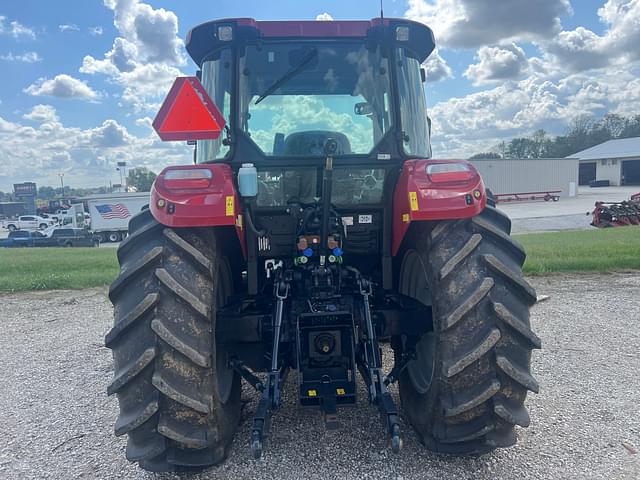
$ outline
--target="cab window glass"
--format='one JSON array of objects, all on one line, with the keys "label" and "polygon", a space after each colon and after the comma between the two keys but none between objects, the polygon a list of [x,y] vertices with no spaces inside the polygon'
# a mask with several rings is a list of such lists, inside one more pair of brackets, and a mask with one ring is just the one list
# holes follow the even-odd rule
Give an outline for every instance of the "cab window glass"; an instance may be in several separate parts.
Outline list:
[{"label": "cab window glass", "polygon": [[[202,83],[207,92],[225,119],[226,123],[229,124],[231,103],[231,85],[233,62],[232,54],[230,49],[225,49],[218,52],[209,60],[204,62],[202,66]],[[196,159],[198,163],[207,162],[224,158],[229,151],[230,147],[224,144],[225,133],[223,131],[217,140],[203,140],[197,142]]]},{"label": "cab window glass", "polygon": [[403,49],[397,49],[396,54],[399,98],[400,102],[401,126],[403,137],[403,148],[407,155],[429,158],[431,153],[425,94],[420,71],[421,66],[417,59],[413,58]]}]

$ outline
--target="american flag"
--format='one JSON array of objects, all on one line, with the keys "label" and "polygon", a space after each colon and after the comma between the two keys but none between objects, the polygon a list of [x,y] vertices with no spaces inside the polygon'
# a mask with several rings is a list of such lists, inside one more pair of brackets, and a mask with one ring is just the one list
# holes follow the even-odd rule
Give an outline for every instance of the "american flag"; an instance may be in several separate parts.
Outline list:
[{"label": "american flag", "polygon": [[130,212],[124,204],[119,203],[115,204],[110,204],[96,205],[95,207],[99,214],[105,219],[111,219],[116,218],[125,219],[130,216]]}]

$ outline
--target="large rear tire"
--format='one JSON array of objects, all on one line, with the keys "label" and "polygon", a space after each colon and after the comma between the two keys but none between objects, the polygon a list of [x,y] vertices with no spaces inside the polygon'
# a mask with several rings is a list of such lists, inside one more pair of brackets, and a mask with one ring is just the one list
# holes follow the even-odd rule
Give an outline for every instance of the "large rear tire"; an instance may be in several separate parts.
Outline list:
[{"label": "large rear tire", "polygon": [[109,394],[117,394],[121,411],[115,426],[116,435],[128,435],[126,457],[146,470],[175,472],[202,469],[221,462],[225,459],[240,418],[240,378],[229,367],[225,350],[215,341],[216,310],[232,293],[233,284],[227,261],[222,255],[212,232],[193,229],[169,229],[157,223],[146,209],[130,221],[130,235],[118,248],[121,273],[111,286],[109,295],[115,310],[115,326],[106,336],[105,345],[113,350],[115,377],[108,389]]},{"label": "large rear tire", "polygon": [[529,326],[529,307],[537,301],[535,291],[521,275],[525,256],[523,248],[509,236],[511,224],[507,216],[491,206],[487,206],[483,213],[473,219],[413,224],[404,243],[402,263],[399,269],[398,286],[400,292],[432,306],[433,330],[419,338],[403,337],[394,339],[396,354],[415,348],[415,357],[400,376],[399,386],[403,411],[427,448],[437,452],[456,454],[482,454],[499,447],[508,447],[516,442],[515,425],[529,426],[529,416],[524,404],[527,391],[538,392],[538,384],[530,372],[531,350],[542,345]]}]

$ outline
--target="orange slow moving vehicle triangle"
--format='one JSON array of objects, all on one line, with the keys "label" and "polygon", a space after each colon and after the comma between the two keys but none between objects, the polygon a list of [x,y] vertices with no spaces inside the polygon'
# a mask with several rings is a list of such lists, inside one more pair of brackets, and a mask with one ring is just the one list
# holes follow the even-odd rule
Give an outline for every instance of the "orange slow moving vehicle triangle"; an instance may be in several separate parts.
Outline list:
[{"label": "orange slow moving vehicle triangle", "polygon": [[179,141],[192,140],[217,139],[224,127],[225,121],[222,115],[208,95],[204,88],[196,77],[178,77],[174,83],[153,123],[154,128],[162,140],[167,141],[175,140]]}]

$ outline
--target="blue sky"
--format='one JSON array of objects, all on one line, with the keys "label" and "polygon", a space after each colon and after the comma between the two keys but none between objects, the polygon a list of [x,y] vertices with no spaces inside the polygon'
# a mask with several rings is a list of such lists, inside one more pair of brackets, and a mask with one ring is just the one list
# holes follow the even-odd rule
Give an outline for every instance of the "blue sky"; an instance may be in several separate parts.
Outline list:
[{"label": "blue sky", "polygon": [[[115,161],[124,160],[133,166],[144,165],[157,171],[168,164],[189,162],[189,150],[182,144],[160,144],[148,125],[175,75],[194,73],[195,67],[184,53],[182,40],[190,27],[210,19],[228,17],[253,17],[257,19],[313,19],[325,13],[335,20],[370,18],[378,15],[378,1],[236,1],[85,0],[49,1],[23,0],[0,3],[0,190],[8,191],[14,181],[35,181],[40,185],[57,184],[58,172],[65,172],[65,180],[76,186],[98,186],[117,180]],[[543,128],[553,134],[561,134],[565,125],[577,115],[615,112],[627,115],[640,114],[640,27],[640,0],[457,0],[385,0],[385,16],[408,17],[428,24],[434,29],[439,49],[426,64],[429,77],[426,94],[434,123],[434,154],[439,157],[465,156],[488,149],[502,140]],[[150,48],[150,37],[163,48]]]}]

